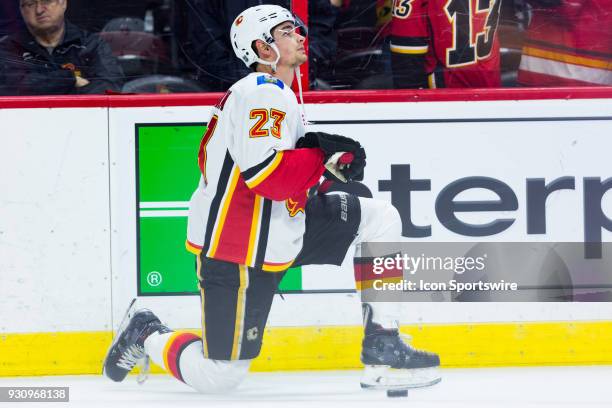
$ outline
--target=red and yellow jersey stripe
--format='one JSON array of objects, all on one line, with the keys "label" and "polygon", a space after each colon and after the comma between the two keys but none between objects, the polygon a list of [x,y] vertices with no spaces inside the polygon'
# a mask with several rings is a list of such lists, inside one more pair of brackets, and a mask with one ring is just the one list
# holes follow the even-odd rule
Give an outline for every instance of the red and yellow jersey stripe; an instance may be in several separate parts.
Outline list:
[{"label": "red and yellow jersey stripe", "polygon": [[[292,259],[277,264],[264,262],[270,226],[272,201],[284,201],[292,197],[305,195],[308,189],[318,182],[325,169],[323,165],[324,155],[319,148],[305,148],[280,151],[276,151],[262,162],[245,171],[241,171],[227,151],[226,156],[209,213],[203,249],[187,241],[187,249],[196,254],[204,251],[206,257],[264,269],[273,272],[285,270],[291,265]],[[288,217],[297,215],[288,213]]]}]

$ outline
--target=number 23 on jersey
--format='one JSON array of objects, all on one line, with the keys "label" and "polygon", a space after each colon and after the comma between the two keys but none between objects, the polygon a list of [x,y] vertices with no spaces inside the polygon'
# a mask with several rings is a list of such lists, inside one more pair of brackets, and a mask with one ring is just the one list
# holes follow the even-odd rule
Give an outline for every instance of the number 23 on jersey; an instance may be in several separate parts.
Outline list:
[{"label": "number 23 on jersey", "polygon": [[[281,129],[282,123],[287,113],[276,109],[272,108],[270,109],[252,109],[249,114],[249,119],[256,121],[249,130],[249,137],[254,138],[266,137],[271,135],[272,136],[279,139],[281,138]],[[271,118],[272,120],[271,126],[269,123]]]}]

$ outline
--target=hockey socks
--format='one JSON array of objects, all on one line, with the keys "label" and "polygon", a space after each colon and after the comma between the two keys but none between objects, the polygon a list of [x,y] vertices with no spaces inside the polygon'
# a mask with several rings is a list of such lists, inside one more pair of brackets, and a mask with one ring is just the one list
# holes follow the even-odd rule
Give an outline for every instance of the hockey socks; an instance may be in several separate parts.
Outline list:
[{"label": "hockey socks", "polygon": [[182,332],[171,332],[169,333],[154,333],[145,340],[145,349],[150,358],[157,364],[165,369],[176,378],[201,393],[217,393],[226,392],[238,386],[247,375],[251,360],[217,360],[204,358],[202,341],[200,337],[190,333]]},{"label": "hockey socks", "polygon": [[[388,283],[399,283],[403,278],[403,270],[399,268],[386,269],[381,273],[374,273],[373,266],[373,257],[354,257],[354,267],[356,287],[361,296],[362,302],[369,305],[369,309],[364,307],[364,326],[368,319],[382,328],[387,329],[398,329],[400,317],[401,307],[400,303],[387,301],[378,294],[375,288],[383,282]],[[365,316],[366,312],[369,316]]]},{"label": "hockey socks", "polygon": [[182,374],[180,361],[183,353],[188,346],[195,343],[199,343],[200,351],[202,346],[201,338],[191,333],[174,331],[167,333],[154,333],[147,338],[144,343],[146,352],[154,362],[163,368],[180,381],[186,382]]}]

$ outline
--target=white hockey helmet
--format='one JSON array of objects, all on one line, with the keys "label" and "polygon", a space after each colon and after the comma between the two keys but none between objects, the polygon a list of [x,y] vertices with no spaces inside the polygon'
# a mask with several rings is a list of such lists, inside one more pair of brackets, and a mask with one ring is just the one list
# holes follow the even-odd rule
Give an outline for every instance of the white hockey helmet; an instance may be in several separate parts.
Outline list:
[{"label": "white hockey helmet", "polygon": [[[257,5],[249,8],[243,11],[234,21],[231,27],[230,38],[235,55],[239,58],[249,67],[256,62],[269,65],[275,70],[280,56],[279,50],[275,44],[271,32],[273,28],[280,24],[288,21],[296,25],[302,25],[289,10],[277,5]],[[278,55],[275,62],[265,61],[258,57],[252,46],[253,42],[257,40],[261,40],[270,45]]]}]

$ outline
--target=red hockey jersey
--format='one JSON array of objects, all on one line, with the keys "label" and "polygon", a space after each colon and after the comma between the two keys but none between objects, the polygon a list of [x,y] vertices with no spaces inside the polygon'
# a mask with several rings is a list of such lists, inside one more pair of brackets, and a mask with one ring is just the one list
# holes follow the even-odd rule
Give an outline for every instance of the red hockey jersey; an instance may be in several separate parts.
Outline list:
[{"label": "red hockey jersey", "polygon": [[539,6],[534,6],[532,19],[529,26],[524,44],[518,79],[519,83],[524,86],[561,86],[612,85],[612,0],[562,0],[559,6],[546,8]]},{"label": "red hockey jersey", "polygon": [[500,57],[497,30],[501,0],[394,0],[393,17],[391,31],[391,50],[394,61],[394,79],[397,84],[402,82],[402,76],[407,74],[396,67],[401,66],[401,59],[414,59],[419,56],[425,57],[421,68],[412,70],[408,75],[427,75],[427,86],[431,88],[444,87],[460,88],[465,87],[500,87]]}]

